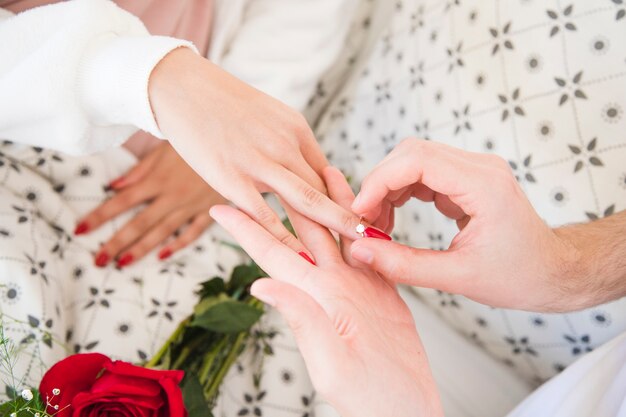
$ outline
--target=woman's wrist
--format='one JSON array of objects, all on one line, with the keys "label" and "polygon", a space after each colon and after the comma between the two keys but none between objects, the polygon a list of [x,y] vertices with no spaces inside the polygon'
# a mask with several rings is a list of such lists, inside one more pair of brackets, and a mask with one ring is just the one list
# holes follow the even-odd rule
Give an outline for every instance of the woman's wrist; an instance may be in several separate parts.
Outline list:
[{"label": "woman's wrist", "polygon": [[193,91],[190,84],[197,83],[198,73],[202,71],[203,67],[208,61],[187,48],[177,48],[164,57],[153,70],[150,76],[148,89],[150,102],[154,117],[160,130],[167,136],[172,134],[168,131],[172,122],[176,117],[181,105],[189,104],[196,99],[189,91]]},{"label": "woman's wrist", "polygon": [[225,129],[232,129],[232,124],[244,119],[247,104],[253,104],[262,94],[206,59],[185,48],[179,48],[169,53],[154,69],[149,82],[149,96],[155,119],[162,133],[175,145],[180,145],[180,141],[186,141],[186,145],[196,148],[200,145],[197,141],[197,133],[201,131],[219,132],[222,126]]}]

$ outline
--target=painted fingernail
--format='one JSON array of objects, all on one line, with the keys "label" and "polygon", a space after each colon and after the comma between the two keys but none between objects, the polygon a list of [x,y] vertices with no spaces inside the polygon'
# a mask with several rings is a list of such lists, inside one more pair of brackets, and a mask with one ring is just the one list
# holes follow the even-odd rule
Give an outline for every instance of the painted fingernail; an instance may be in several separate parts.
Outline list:
[{"label": "painted fingernail", "polygon": [[172,250],[168,248],[164,248],[159,252],[158,257],[160,260],[164,260],[168,258],[173,254]]},{"label": "painted fingernail", "polygon": [[391,241],[392,239],[390,236],[383,232],[379,230],[372,227],[366,227],[363,233],[364,237],[366,237],[380,239]]},{"label": "painted fingernail", "polygon": [[117,267],[120,268],[124,267],[132,263],[134,259],[135,258],[131,255],[133,254],[125,254],[118,259],[117,263]]},{"label": "painted fingernail", "polygon": [[119,177],[111,182],[108,186],[109,189],[115,189],[119,188],[123,186],[125,181],[125,177]]},{"label": "painted fingernail", "polygon": [[89,227],[87,223],[86,222],[82,222],[78,224],[75,229],[74,232],[75,235],[80,235],[86,233],[89,229]]},{"label": "painted fingernail", "polygon": [[357,260],[366,264],[370,264],[374,261],[374,256],[373,252],[369,249],[363,247],[353,246],[351,252],[352,257]]},{"label": "painted fingernail", "polygon": [[316,265],[315,261],[305,252],[299,252],[298,254],[306,260],[313,265]]},{"label": "painted fingernail", "polygon": [[96,266],[101,268],[106,266],[108,263],[110,258],[109,255],[105,252],[100,252],[96,257],[94,262]]}]

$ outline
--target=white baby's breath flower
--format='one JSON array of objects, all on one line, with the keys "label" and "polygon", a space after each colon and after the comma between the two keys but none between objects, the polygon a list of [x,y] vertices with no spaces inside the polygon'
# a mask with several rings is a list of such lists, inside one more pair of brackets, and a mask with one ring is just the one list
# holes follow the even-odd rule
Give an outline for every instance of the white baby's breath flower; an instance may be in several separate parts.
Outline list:
[{"label": "white baby's breath flower", "polygon": [[31,401],[33,398],[33,393],[28,389],[24,389],[23,391],[22,389],[21,396],[22,398],[27,401]]},{"label": "white baby's breath flower", "polygon": [[55,396],[60,394],[60,389],[56,388],[55,387],[52,391],[53,395],[55,395]]},{"label": "white baby's breath flower", "polygon": [[35,412],[34,417],[40,417],[41,416],[40,413],[36,413]]},{"label": "white baby's breath flower", "polygon": [[14,412],[10,414],[10,417],[17,417],[17,414]]}]

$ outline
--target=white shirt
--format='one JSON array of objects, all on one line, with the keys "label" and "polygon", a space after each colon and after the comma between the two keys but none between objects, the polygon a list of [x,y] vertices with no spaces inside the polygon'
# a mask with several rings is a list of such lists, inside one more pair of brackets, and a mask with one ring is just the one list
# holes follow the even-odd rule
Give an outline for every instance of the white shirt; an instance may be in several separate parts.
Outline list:
[{"label": "white shirt", "polygon": [[[106,0],[72,0],[29,10],[14,16],[0,8],[0,138],[35,146],[51,148],[71,154],[89,153],[122,143],[139,128],[162,138],[149,104],[147,88],[151,71],[166,54],[177,47],[194,47],[188,42],[168,37],[150,36],[140,20]],[[357,0],[218,0],[209,58],[246,82],[298,109],[302,109],[320,77],[331,65],[341,50]]]}]

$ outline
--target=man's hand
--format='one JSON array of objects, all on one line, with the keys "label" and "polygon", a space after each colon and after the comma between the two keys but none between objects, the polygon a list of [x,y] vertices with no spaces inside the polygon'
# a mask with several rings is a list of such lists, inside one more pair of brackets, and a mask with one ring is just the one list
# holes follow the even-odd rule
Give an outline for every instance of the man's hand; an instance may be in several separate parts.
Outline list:
[{"label": "man's hand", "polygon": [[[626,216],[621,214],[605,220],[607,227],[597,223],[553,230],[542,221],[519,186],[506,162],[499,157],[467,152],[440,144],[414,139],[404,141],[367,176],[352,209],[370,220],[377,222],[386,205],[400,206],[413,197],[435,204],[441,213],[455,220],[460,230],[446,251],[418,249],[375,239],[361,239],[352,245],[352,256],[394,281],[461,294],[482,303],[493,306],[538,311],[573,311],[626,295],[626,237]],[[614,242],[611,249],[600,253],[604,239]],[[614,271],[605,279],[600,277],[607,270]]]}]

